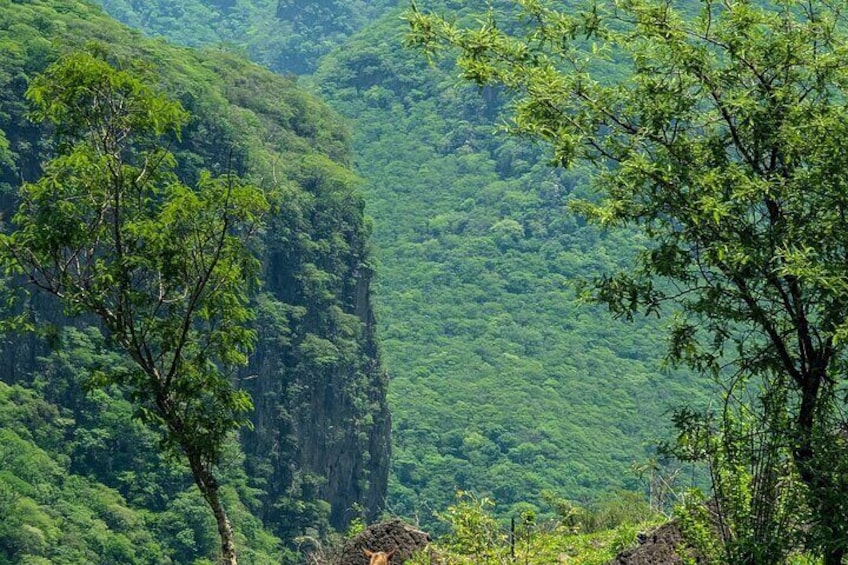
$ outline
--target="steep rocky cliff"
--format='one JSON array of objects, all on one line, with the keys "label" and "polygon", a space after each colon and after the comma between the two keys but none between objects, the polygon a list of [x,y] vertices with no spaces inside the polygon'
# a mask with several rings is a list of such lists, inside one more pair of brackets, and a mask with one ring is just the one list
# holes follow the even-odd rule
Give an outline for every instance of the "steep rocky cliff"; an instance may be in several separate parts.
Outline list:
[{"label": "steep rocky cliff", "polygon": [[252,475],[267,481],[265,489],[270,495],[263,506],[263,516],[270,521],[280,508],[289,508],[288,515],[305,504],[304,519],[321,510],[313,504],[321,500],[331,501],[330,523],[340,528],[360,512],[373,519],[383,506],[388,473],[390,418],[386,403],[387,381],[379,361],[369,289],[373,274],[368,264],[367,235],[360,201],[352,199],[347,187],[349,172],[324,160],[305,161],[298,166],[297,181],[309,194],[303,199],[290,202],[268,230],[265,264],[266,292],[259,301],[261,344],[250,368],[251,377],[246,382],[256,402],[254,430],[243,433]]}]

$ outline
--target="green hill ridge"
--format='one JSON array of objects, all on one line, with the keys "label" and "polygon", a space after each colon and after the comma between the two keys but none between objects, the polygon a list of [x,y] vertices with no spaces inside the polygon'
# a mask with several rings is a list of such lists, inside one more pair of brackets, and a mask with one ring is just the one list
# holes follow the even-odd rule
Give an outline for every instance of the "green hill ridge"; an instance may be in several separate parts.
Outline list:
[{"label": "green hill ridge", "polygon": [[[271,219],[260,241],[264,283],[255,300],[259,337],[256,350],[239,382],[255,399],[250,425],[230,447],[222,473],[228,505],[233,509],[242,563],[278,563],[287,557],[296,535],[321,535],[361,515],[373,519],[383,508],[387,478],[389,417],[385,398],[386,382],[375,340],[369,290],[372,272],[359,178],[350,171],[349,135],[336,114],[290,80],[219,49],[195,51],[148,38],[115,22],[91,2],[68,0],[19,3],[2,0],[0,8],[0,168],[1,206],[8,211],[14,204],[14,190],[22,180],[36,180],[51,149],[49,132],[28,121],[24,92],[29,81],[63,53],[94,42],[117,63],[130,59],[147,65],[156,85],[180,102],[192,117],[173,149],[180,179],[190,185],[205,169],[217,174],[232,172],[283,194],[280,212]],[[56,304],[35,294],[31,303],[37,314],[38,335],[6,335],[2,344],[3,430],[8,436],[0,449],[0,490],[6,510],[0,513],[0,563],[210,563],[218,551],[214,523],[181,464],[159,455],[158,435],[139,426],[123,391],[115,388],[93,394],[84,392],[92,371],[121,365],[97,330],[64,317]]]}]

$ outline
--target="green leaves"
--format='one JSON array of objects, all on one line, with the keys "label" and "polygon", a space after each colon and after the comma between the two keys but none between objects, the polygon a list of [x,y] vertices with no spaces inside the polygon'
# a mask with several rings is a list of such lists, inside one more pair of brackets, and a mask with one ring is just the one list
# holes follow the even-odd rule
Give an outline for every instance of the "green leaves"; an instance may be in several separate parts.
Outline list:
[{"label": "green leaves", "polygon": [[[455,503],[438,517],[450,530],[437,541],[435,547],[441,560],[452,565],[501,565],[518,562],[528,565],[541,565],[560,561],[594,565],[609,563],[617,553],[632,546],[640,529],[654,529],[659,519],[639,496],[632,493],[615,493],[592,507],[582,507],[568,500],[556,499],[548,493],[547,502],[556,508],[558,516],[552,520],[541,520],[534,511],[526,508],[513,515],[509,530],[493,516],[494,502],[488,498],[479,498],[471,493],[459,491]],[[409,563],[431,564],[434,559],[423,552]]]},{"label": "green leaves", "polygon": [[152,140],[161,135],[173,135],[178,138],[182,127],[188,119],[188,114],[177,104],[143,83],[137,76],[148,74],[138,63],[131,64],[129,70],[116,70],[104,59],[106,55],[104,47],[95,44],[88,46],[91,52],[81,51],[65,56],[59,64],[53,65],[44,73],[33,80],[27,92],[27,98],[33,105],[32,117],[33,121],[48,121],[56,126],[60,143],[72,143],[82,136],[94,136],[100,143],[99,151],[107,153],[115,150],[129,135],[133,135],[136,141]]},{"label": "green leaves", "polygon": [[[33,285],[57,297],[70,315],[85,314],[97,316],[116,344],[129,356],[137,370],[124,373],[117,381],[127,386],[144,419],[162,425],[165,446],[188,457],[197,483],[217,515],[226,518],[217,501],[217,484],[211,474],[229,435],[243,424],[252,406],[249,395],[232,386],[233,368],[245,364],[256,333],[245,325],[252,319],[248,293],[260,268],[248,245],[271,207],[265,193],[231,174],[216,177],[204,172],[194,188],[184,185],[173,172],[175,162],[168,150],[168,137],[177,138],[189,115],[179,106],[126,71],[114,68],[101,48],[66,55],[33,81],[27,95],[35,107],[33,117],[55,124],[59,155],[44,166],[43,178],[20,188],[21,203],[13,219],[13,232],[3,240],[6,261],[13,264]],[[233,549],[222,540],[234,560]]]},{"label": "green leaves", "polygon": [[[848,254],[844,216],[848,169],[845,150],[837,150],[845,136],[848,24],[840,7],[824,2],[703,2],[698,16],[688,5],[649,0],[596,3],[591,27],[580,13],[555,13],[536,2],[521,2],[518,12],[488,13],[481,29],[464,29],[436,16],[410,11],[411,41],[430,54],[446,47],[458,50],[457,61],[469,78],[481,84],[505,86],[514,96],[511,132],[548,141],[559,163],[585,162],[593,167],[600,198],[576,208],[605,226],[635,226],[648,237],[650,251],[639,255],[629,272],[599,278],[593,296],[621,316],[672,308],[681,317],[671,334],[671,359],[685,362],[708,376],[730,374],[770,381],[775,373],[783,376],[794,401],[786,406],[798,445],[792,457],[806,484],[828,494],[808,499],[813,508],[822,500],[846,495],[843,479],[819,480],[813,441],[817,415],[830,414],[834,390],[844,384],[844,347],[841,330],[848,315],[848,291],[835,281],[845,277]],[[833,533],[846,521],[827,512],[818,517],[831,528],[832,547],[823,549],[827,563],[839,563],[846,552]],[[601,40],[601,50],[558,35],[563,23]],[[629,66],[629,76],[607,75],[603,51]],[[777,438],[786,430],[768,420],[760,423]],[[728,402],[759,408],[733,397]],[[845,423],[830,420],[831,430]]]}]

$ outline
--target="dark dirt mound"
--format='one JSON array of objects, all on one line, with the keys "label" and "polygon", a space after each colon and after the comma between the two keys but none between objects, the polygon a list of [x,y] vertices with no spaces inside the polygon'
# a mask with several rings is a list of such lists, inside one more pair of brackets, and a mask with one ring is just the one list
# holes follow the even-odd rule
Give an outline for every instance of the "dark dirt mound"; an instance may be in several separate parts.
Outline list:
[{"label": "dark dirt mound", "polygon": [[392,565],[399,565],[409,558],[415,551],[425,548],[431,541],[430,535],[404,523],[400,520],[395,519],[390,521],[372,525],[359,534],[350,539],[345,545],[340,559],[336,565],[368,565],[369,561],[362,552],[366,549],[373,552],[388,552],[397,549],[397,553],[393,556],[391,561]]},{"label": "dark dirt mound", "polygon": [[692,549],[687,547],[677,522],[669,522],[644,537],[638,547],[627,550],[619,554],[609,565],[676,565],[684,563],[684,557],[688,559],[694,558],[698,565],[706,564],[705,560],[696,554]]}]

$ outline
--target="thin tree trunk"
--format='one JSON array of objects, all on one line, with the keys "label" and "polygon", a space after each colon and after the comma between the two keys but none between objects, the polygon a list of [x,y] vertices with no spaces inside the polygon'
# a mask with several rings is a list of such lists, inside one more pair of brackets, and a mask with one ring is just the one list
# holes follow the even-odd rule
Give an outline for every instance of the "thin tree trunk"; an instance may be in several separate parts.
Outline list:
[{"label": "thin tree trunk", "polygon": [[214,513],[221,542],[221,565],[238,565],[234,537],[233,529],[225,510],[218,497],[218,488],[216,484],[214,489],[209,492],[207,496],[207,500]]},{"label": "thin tree trunk", "polygon": [[[813,497],[818,499],[814,504],[814,509],[818,519],[827,526],[841,519],[838,513],[833,512],[821,502],[836,494],[832,492],[833,484],[813,465],[816,454],[813,442],[815,415],[821,401],[820,397],[821,383],[825,381],[825,375],[821,373],[814,373],[806,377],[802,391],[802,398],[797,423],[801,437],[800,443],[793,452],[795,462],[802,480],[810,490]],[[828,540],[824,549],[824,565],[842,565],[848,552],[848,548],[844,547],[841,540]],[[838,532],[840,528],[829,528],[825,529]],[[839,543],[838,547],[832,546]]]},{"label": "thin tree trunk", "polygon": [[200,458],[194,455],[188,455],[189,461],[195,482],[211,509],[215,517],[221,542],[221,550],[220,565],[238,565],[233,529],[224,507],[219,498],[219,486],[217,481],[210,471],[204,465]]}]

